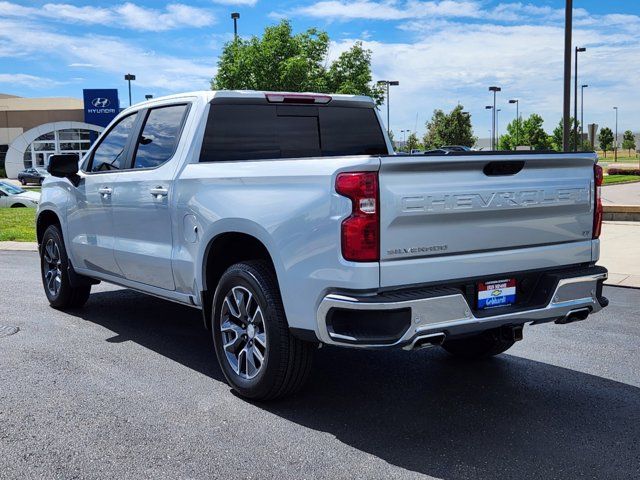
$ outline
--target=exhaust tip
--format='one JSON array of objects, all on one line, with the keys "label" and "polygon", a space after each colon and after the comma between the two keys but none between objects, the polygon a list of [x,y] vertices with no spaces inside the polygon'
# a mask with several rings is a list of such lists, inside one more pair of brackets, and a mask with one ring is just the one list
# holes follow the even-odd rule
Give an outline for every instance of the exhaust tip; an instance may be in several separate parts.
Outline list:
[{"label": "exhaust tip", "polygon": [[407,350],[415,350],[429,347],[442,345],[445,339],[446,335],[443,333],[436,333],[427,335],[419,336],[413,340],[413,342],[404,348]]},{"label": "exhaust tip", "polygon": [[567,324],[572,322],[585,320],[587,318],[591,311],[590,309],[585,307],[585,308],[569,311],[565,316],[560,318],[555,321],[556,324]]}]

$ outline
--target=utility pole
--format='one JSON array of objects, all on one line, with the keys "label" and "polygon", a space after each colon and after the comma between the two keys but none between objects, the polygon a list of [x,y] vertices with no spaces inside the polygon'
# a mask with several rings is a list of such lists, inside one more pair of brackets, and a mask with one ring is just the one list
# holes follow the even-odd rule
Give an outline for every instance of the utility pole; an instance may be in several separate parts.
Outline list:
[{"label": "utility pole", "polygon": [[618,107],[616,106],[614,107],[613,107],[615,111],[615,128],[614,147],[614,162],[617,162],[618,139]]},{"label": "utility pole", "polygon": [[496,142],[495,138],[496,130],[496,93],[501,91],[501,88],[496,86],[489,87],[489,91],[493,92],[492,125],[492,130],[491,149],[494,150],[496,149]]},{"label": "utility pole", "polygon": [[572,130],[573,130],[575,140],[574,151],[578,151],[577,126],[577,114],[578,94],[577,90],[578,86],[578,53],[585,52],[587,48],[581,47],[575,47],[575,62],[574,85],[574,122]]},{"label": "utility pole", "polygon": [[570,145],[569,141],[570,135],[570,111],[571,57],[572,31],[572,12],[573,0],[566,0],[565,11],[565,29],[564,52],[564,81],[563,104],[563,151],[569,151]]}]

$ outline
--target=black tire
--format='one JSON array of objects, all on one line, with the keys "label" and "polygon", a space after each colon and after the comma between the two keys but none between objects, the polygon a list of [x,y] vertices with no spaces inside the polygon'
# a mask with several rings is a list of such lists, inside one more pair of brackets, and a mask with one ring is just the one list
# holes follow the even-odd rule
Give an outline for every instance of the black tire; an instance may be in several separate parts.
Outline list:
[{"label": "black tire", "polygon": [[20,180],[20,181],[23,186],[27,184],[26,180],[23,178],[21,179]]},{"label": "black tire", "polygon": [[[275,274],[270,264],[264,261],[249,261],[235,264],[228,268],[220,279],[214,298],[212,312],[212,330],[215,349],[220,366],[230,386],[243,397],[255,400],[271,400],[293,394],[303,386],[310,372],[315,345],[301,340],[291,335],[286,318]],[[237,291],[251,293],[253,300],[249,300],[244,311],[249,313],[246,319],[254,312],[253,317],[257,317],[257,306],[261,309],[262,323],[255,321],[255,329],[241,318],[243,309],[236,300],[235,307],[240,316],[231,316],[229,307],[225,306],[227,313],[223,315],[223,305],[228,295],[233,295]],[[264,360],[256,370],[255,362],[259,359],[250,353],[245,352],[244,357],[245,372],[244,377],[239,353],[235,369],[227,355],[235,356],[235,352],[225,350],[221,328],[221,324],[229,325],[229,321],[234,323],[232,330],[227,327],[224,337],[228,344],[233,343],[232,349],[236,351],[250,348],[249,352],[260,347]],[[253,360],[254,378],[248,378],[249,371],[248,354]],[[260,334],[266,340],[264,351],[257,338]],[[234,334],[233,340],[229,341],[229,332]],[[251,332],[246,335],[238,335],[242,332]],[[245,331],[241,328],[244,323]],[[236,341],[242,337],[246,339]]]},{"label": "black tire", "polygon": [[499,329],[488,330],[476,335],[445,341],[442,346],[446,351],[456,357],[468,360],[473,360],[486,358],[501,354],[513,346],[516,340],[504,338]]},{"label": "black tire", "polygon": [[11,205],[11,208],[26,208],[26,206],[22,204],[19,203]]},{"label": "black tire", "polygon": [[44,179],[42,178],[40,178],[37,183],[38,183],[39,186],[42,186],[43,182]]},{"label": "black tire", "polygon": [[[84,305],[89,297],[91,289],[91,285],[72,287],[70,283],[68,269],[69,263],[61,232],[57,225],[51,225],[45,230],[40,248],[41,268],[41,274],[45,293],[52,307],[60,309],[67,309],[78,308]],[[59,275],[59,282],[54,278],[53,280],[47,273],[53,270],[53,265],[57,265],[57,271],[54,275]],[[55,288],[54,284],[57,284],[57,288]]]}]

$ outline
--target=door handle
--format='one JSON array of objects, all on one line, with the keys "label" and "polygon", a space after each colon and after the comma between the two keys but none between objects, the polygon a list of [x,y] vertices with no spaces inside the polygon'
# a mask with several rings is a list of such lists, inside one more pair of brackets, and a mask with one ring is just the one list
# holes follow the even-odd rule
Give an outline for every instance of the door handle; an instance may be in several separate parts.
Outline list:
[{"label": "door handle", "polygon": [[98,193],[104,198],[107,198],[111,196],[112,192],[112,188],[110,187],[103,186],[98,189]]},{"label": "door handle", "polygon": [[152,196],[159,199],[168,195],[168,189],[164,187],[160,186],[158,186],[154,188],[149,189]]}]

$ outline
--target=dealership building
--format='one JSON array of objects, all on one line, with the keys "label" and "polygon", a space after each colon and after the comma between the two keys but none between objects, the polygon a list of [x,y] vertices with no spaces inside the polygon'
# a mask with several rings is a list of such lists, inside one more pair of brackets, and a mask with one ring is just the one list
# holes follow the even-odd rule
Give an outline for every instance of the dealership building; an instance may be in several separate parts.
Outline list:
[{"label": "dealership building", "polygon": [[3,163],[8,178],[16,178],[20,171],[28,167],[47,166],[50,155],[62,153],[74,153],[82,155],[88,150],[93,140],[115,116],[120,110],[116,90],[84,90],[83,99],[67,98],[26,98],[0,93],[0,167]]}]

